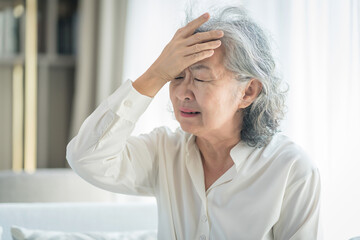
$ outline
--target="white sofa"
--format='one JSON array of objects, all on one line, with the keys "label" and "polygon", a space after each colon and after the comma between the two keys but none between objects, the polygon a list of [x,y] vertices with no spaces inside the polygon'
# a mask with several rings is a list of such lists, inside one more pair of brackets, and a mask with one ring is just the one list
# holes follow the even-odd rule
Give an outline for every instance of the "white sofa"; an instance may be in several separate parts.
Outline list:
[{"label": "white sofa", "polygon": [[154,198],[128,196],[106,192],[91,185],[84,181],[79,177],[70,169],[41,169],[32,174],[22,172],[16,173],[9,171],[0,171],[0,225],[3,229],[3,240],[11,240],[10,227],[14,225],[30,229],[66,232],[125,232],[155,230],[157,229],[157,206]]},{"label": "white sofa", "polygon": [[67,232],[126,232],[150,230],[157,230],[157,210],[155,201],[148,202],[107,203],[6,203],[0,204],[0,224],[3,228],[3,240],[11,240],[10,227],[14,225],[30,229],[34,229]]}]

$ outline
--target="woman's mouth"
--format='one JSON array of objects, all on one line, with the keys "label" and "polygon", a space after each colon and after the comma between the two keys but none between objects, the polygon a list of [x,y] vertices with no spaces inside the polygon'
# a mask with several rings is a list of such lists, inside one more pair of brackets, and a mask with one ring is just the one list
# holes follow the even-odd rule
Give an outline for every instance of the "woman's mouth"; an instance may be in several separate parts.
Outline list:
[{"label": "woman's mouth", "polygon": [[180,115],[183,117],[194,117],[199,115],[201,113],[199,112],[194,110],[182,108],[178,109],[180,110]]}]

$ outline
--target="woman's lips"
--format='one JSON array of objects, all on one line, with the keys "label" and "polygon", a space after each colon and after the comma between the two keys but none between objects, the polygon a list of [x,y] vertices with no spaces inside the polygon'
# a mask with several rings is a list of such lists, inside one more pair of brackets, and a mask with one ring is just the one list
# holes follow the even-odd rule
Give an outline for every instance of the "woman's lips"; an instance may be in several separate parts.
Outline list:
[{"label": "woman's lips", "polygon": [[183,117],[195,117],[199,115],[200,113],[201,112],[192,109],[186,108],[179,108],[180,112],[180,115]]}]

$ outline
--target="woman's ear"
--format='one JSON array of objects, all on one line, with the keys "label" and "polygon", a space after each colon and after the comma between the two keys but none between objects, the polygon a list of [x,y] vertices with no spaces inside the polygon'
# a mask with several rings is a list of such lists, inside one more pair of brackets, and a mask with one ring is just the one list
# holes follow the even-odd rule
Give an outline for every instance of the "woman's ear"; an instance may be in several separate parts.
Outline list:
[{"label": "woman's ear", "polygon": [[242,100],[240,104],[239,103],[239,108],[241,108],[243,109],[251,105],[256,99],[260,93],[262,89],[262,85],[260,81],[256,79],[252,78],[247,84],[244,90]]}]

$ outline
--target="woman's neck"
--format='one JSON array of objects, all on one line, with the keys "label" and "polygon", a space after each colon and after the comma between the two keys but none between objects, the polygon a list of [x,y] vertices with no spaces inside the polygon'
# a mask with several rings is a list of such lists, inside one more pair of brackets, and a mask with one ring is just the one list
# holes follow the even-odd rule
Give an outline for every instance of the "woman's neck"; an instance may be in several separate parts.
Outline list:
[{"label": "woman's neck", "polygon": [[229,160],[232,161],[230,157],[230,152],[233,147],[240,141],[240,134],[235,131],[232,136],[225,137],[215,136],[211,137],[211,136],[206,137],[202,136],[196,136],[196,143],[202,155],[203,159],[203,165],[213,168],[217,168],[226,164]]}]

